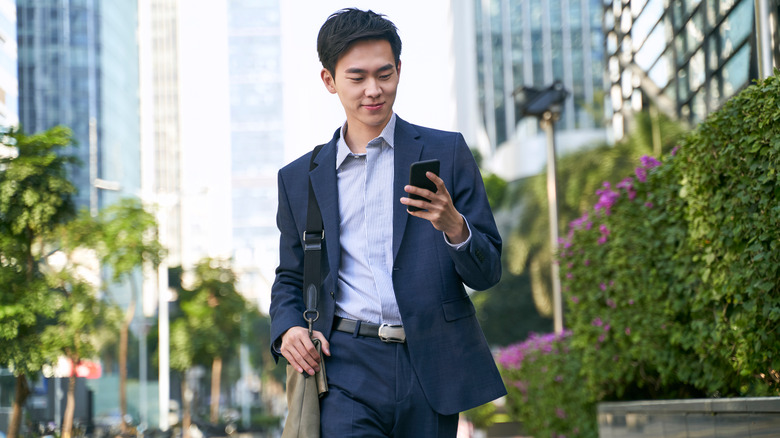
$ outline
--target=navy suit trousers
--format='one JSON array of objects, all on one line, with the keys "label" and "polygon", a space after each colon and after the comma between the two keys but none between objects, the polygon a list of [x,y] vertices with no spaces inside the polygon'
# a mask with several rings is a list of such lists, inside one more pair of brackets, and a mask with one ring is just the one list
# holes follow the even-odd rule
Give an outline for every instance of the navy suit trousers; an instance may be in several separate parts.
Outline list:
[{"label": "navy suit trousers", "polygon": [[433,410],[426,399],[410,361],[407,344],[386,343],[376,338],[359,336],[334,330],[330,339],[331,356],[324,359],[329,385],[329,393],[320,400],[322,438],[453,438],[457,436],[458,414],[442,415]]}]

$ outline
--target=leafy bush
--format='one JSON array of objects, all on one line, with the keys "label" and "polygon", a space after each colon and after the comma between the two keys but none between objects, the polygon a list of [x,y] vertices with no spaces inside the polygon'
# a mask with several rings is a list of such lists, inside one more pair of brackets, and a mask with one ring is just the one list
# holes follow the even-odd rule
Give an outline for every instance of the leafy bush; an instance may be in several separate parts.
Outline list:
[{"label": "leafy bush", "polygon": [[510,415],[521,420],[525,430],[534,436],[546,436],[563,438],[577,436],[596,436],[595,405],[589,398],[589,394],[582,384],[578,375],[581,368],[580,355],[570,348],[571,331],[561,334],[531,335],[526,341],[501,350],[498,356],[498,362],[508,388],[508,407]]},{"label": "leafy bush", "polygon": [[[660,160],[645,155],[633,175],[615,183],[603,183],[595,207],[570,224],[568,234],[562,239],[558,254],[567,309],[565,323],[571,334],[561,338],[537,337],[501,352],[499,357],[510,391],[510,409],[542,435],[573,433],[573,426],[595,422],[595,411],[590,407],[599,401],[726,396],[780,395],[780,341],[780,176],[780,76],[775,76],[753,85],[729,101],[681,142],[679,149]],[[568,416],[575,411],[572,403],[580,403],[588,420]],[[556,409],[565,409],[568,417],[555,419]],[[558,376],[564,378],[556,388],[549,380]],[[512,353],[522,359],[514,362],[507,359]]]},{"label": "leafy bush", "polygon": [[772,393],[777,393],[780,367],[780,344],[777,337],[780,319],[780,175],[780,77],[776,69],[775,76],[748,88],[730,101],[681,145],[682,157],[681,166],[684,188],[681,194],[688,203],[686,218],[690,231],[690,244],[696,251],[696,258],[700,264],[701,294],[691,297],[691,309],[708,318],[696,321],[687,337],[700,355],[717,358],[732,365],[732,371],[745,379],[759,378],[766,384],[740,388],[744,393],[765,392],[767,384]]}]

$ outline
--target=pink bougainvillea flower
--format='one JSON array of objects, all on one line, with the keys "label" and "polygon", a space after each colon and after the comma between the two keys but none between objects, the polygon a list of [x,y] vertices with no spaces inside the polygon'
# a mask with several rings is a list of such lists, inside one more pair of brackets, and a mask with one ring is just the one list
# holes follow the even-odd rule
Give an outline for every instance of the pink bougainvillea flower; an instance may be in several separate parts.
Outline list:
[{"label": "pink bougainvillea flower", "polygon": [[596,211],[603,210],[606,215],[609,215],[611,212],[611,208],[615,203],[620,196],[618,192],[612,190],[609,182],[603,182],[604,189],[600,189],[596,191],[596,194],[599,195],[599,199],[594,208]]},{"label": "pink bougainvillea flower", "polygon": [[637,167],[636,169],[635,167],[635,173],[637,177],[638,180],[643,183],[647,181],[647,171],[645,168],[641,167]]},{"label": "pink bougainvillea flower", "polygon": [[632,200],[636,197],[636,192],[633,187],[633,178],[627,177],[617,184],[616,188],[621,188],[626,190],[629,199]]},{"label": "pink bougainvillea flower", "polygon": [[601,236],[598,240],[598,244],[602,244],[606,243],[607,239],[607,237],[610,233],[609,229],[608,229],[604,223],[599,226],[599,230],[601,234]]},{"label": "pink bougainvillea flower", "polygon": [[655,158],[650,156],[645,155],[640,158],[640,162],[642,166],[649,169],[650,168],[656,167],[661,165],[661,162]]}]

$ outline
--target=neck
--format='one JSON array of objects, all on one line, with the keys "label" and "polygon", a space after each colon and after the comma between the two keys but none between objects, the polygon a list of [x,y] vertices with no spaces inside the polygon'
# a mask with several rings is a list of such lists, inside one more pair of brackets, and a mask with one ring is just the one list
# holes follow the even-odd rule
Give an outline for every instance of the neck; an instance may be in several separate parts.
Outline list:
[{"label": "neck", "polygon": [[361,125],[357,123],[353,124],[347,123],[346,127],[347,127],[344,137],[345,141],[351,152],[358,154],[365,153],[368,142],[381,135],[382,132],[389,121],[378,127]]}]

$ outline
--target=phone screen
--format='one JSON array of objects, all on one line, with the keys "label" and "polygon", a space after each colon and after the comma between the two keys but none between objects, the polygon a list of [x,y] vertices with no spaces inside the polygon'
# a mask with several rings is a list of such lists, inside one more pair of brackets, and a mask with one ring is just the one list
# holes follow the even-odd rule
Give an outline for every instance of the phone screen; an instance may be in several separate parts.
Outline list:
[{"label": "phone screen", "polygon": [[[410,185],[417,187],[426,189],[432,192],[436,192],[437,189],[434,183],[426,176],[426,172],[431,172],[439,176],[440,163],[439,160],[427,160],[413,163],[410,168]],[[414,194],[409,194],[409,198],[414,199],[422,199],[426,201],[430,200]],[[418,211],[423,209],[413,206],[409,206],[406,208],[410,211]]]}]

